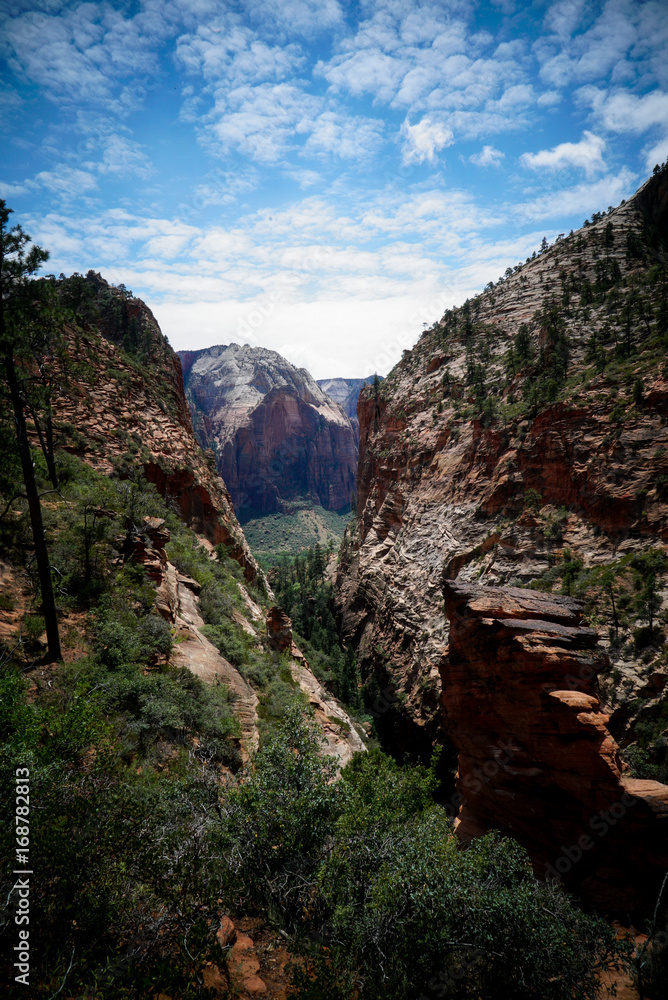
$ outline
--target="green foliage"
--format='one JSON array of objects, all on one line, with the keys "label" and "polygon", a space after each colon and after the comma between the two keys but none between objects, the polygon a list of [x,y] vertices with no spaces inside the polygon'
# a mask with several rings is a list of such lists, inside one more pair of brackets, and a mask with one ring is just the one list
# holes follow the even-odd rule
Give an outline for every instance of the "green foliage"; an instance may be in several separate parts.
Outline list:
[{"label": "green foliage", "polygon": [[541,494],[533,488],[528,488],[524,494],[524,507],[529,510],[538,511],[540,508],[542,500]]},{"label": "green foliage", "polygon": [[[19,666],[5,654],[0,672],[0,780],[4,789],[13,785],[16,767],[30,767],[31,825],[31,862],[47,875],[31,888],[31,916],[44,938],[30,965],[33,996],[49,997],[60,988],[74,951],[76,958],[66,980],[71,995],[86,995],[95,987],[111,997],[150,995],[171,985],[176,996],[199,997],[198,978],[215,942],[211,916],[220,893],[219,866],[211,838],[219,817],[219,766],[239,769],[238,728],[227,687],[205,685],[188,670],[169,665],[173,642],[169,624],[152,612],[156,592],[140,565],[122,553],[127,532],[140,527],[146,512],[164,517],[172,524],[177,550],[192,551],[191,534],[164,510],[158,497],[138,481],[123,483],[106,480],[69,457],[62,466],[62,496],[49,507],[48,533],[63,570],[63,604],[89,607],[87,632],[93,652],[60,669],[30,697]],[[84,544],[81,537],[88,510],[105,510],[102,533],[91,533],[89,556],[97,589],[84,592],[72,583],[83,579]],[[226,566],[214,563],[207,594],[211,607],[227,606],[214,589],[238,593],[236,579],[228,575]],[[3,859],[13,857],[11,797],[2,796],[0,850]],[[9,983],[14,926],[0,921],[1,977]],[[42,635],[44,621],[32,613],[24,619],[23,632]],[[0,886],[6,898],[13,883],[10,867],[2,866]]]},{"label": "green foliage", "polygon": [[342,649],[337,632],[333,584],[323,579],[327,554],[318,545],[291,559],[283,555],[269,574],[278,603],[286,610],[292,621],[294,633],[317,676],[329,686],[337,697],[355,711],[360,708],[359,675],[356,657],[352,647]]},{"label": "green foliage", "polygon": [[314,505],[305,499],[303,502],[294,501],[292,512],[272,514],[244,521],[243,530],[253,552],[265,568],[269,568],[274,562],[278,554],[292,557],[319,542],[322,546],[332,545],[338,547],[342,539],[346,525],[351,517],[350,511],[336,512]]},{"label": "green foliage", "polygon": [[231,790],[224,803],[225,821],[221,833],[229,873],[235,889],[263,906],[290,927],[295,927],[310,899],[316,868],[320,860],[324,844],[333,829],[337,802],[341,795],[340,786],[332,783],[334,763],[319,753],[321,737],[316,726],[304,717],[296,706],[287,711],[283,722],[256,755],[253,768],[239,785]]},{"label": "green foliage", "polygon": [[220,847],[226,863],[229,893],[263,908],[276,922],[329,946],[325,962],[321,945],[311,945],[313,958],[294,980],[311,998],[349,997],[352,978],[357,983],[360,998],[399,1000],[448,988],[452,995],[470,1000],[484,996],[530,1000],[584,1000],[598,996],[597,969],[621,951],[607,925],[578,911],[558,885],[537,883],[524,850],[493,833],[462,852],[443,811],[433,800],[435,769],[401,768],[378,751],[357,756],[342,773],[341,782],[331,784],[329,767],[318,752],[318,738],[313,725],[292,711],[258,754],[249,773],[223,797]]}]

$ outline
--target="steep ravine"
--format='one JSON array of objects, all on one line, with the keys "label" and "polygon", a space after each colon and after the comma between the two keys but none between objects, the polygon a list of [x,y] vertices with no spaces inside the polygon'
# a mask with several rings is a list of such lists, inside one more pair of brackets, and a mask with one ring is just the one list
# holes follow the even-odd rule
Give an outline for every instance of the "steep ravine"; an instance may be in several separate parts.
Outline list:
[{"label": "steep ravine", "polygon": [[[664,206],[668,176],[665,168],[627,202],[541,252],[459,309],[448,311],[404,356],[380,387],[364,389],[359,400],[360,441],[357,521],[344,540],[338,580],[343,639],[355,643],[369,692],[385,692],[379,724],[400,751],[427,756],[436,740],[450,745],[450,724],[443,718],[441,669],[448,645],[449,625],[443,606],[441,578],[520,587],[539,579],[545,589],[575,586],[579,572],[609,565],[619,581],[633,555],[665,546],[668,535],[668,372],[665,360],[667,271],[657,234],[666,237]],[[614,671],[601,680],[609,704],[619,703],[616,672],[629,681],[622,698],[627,704],[656,676],[655,699],[665,690],[666,664],[660,648],[650,645],[642,658],[634,645],[633,631],[644,624],[631,586],[624,623],[615,636],[613,613],[601,585],[596,613],[602,646],[610,655]],[[617,739],[633,740],[633,714],[637,707],[617,713]]]}]

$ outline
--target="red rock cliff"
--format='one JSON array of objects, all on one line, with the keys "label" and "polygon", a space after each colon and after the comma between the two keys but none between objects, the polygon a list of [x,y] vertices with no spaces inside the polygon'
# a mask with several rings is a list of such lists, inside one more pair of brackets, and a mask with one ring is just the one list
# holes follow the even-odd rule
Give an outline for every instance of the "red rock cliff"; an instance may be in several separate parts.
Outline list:
[{"label": "red rock cliff", "polygon": [[599,908],[620,913],[647,910],[655,901],[668,860],[668,785],[623,777],[616,743],[605,726],[609,718],[601,711],[595,679],[606,659],[597,649],[597,632],[583,625],[580,604],[570,599],[514,588],[491,588],[444,580],[445,607],[450,623],[449,655],[442,660],[443,706],[449,731],[459,751],[457,784],[458,832],[464,841],[495,827],[512,835],[528,847],[537,875],[561,878]]},{"label": "red rock cliff", "polygon": [[260,572],[239,525],[225,484],[195,440],[183,385],[180,362],[162,334],[153,314],[143,302],[110,285],[91,271],[85,278],[65,279],[65,290],[72,294],[71,285],[96,289],[95,310],[88,306],[89,321],[65,329],[69,360],[61,396],[54,401],[57,433],[64,445],[102,472],[123,474],[134,465],[142,465],[147,479],[156,486],[161,495],[176,505],[184,521],[214,544],[224,543],[250,581]]},{"label": "red rock cliff", "polygon": [[[360,433],[357,523],[345,538],[338,581],[344,641],[356,644],[364,677],[399,696],[381,721],[393,715],[393,733],[407,751],[428,751],[443,729],[439,718],[440,660],[450,630],[442,606],[440,580],[444,566],[449,577],[491,584],[525,584],[547,573],[569,553],[591,568],[668,541],[668,367],[665,363],[668,276],[647,234],[647,211],[664,212],[668,170],[642,187],[637,196],[545,250],[457,310],[449,310],[400,361],[377,390],[362,390],[358,406]],[[619,669],[639,677],[640,665],[624,652]],[[604,632],[613,620],[606,607]]]},{"label": "red rock cliff", "polygon": [[357,454],[355,435],[351,423],[338,404],[326,395],[304,369],[297,369],[274,351],[233,344],[181,354],[185,383],[196,432],[201,443],[215,450],[217,467],[228,486],[236,509],[241,517],[278,511],[284,502],[308,497],[315,503],[332,510],[347,510],[355,485]]}]

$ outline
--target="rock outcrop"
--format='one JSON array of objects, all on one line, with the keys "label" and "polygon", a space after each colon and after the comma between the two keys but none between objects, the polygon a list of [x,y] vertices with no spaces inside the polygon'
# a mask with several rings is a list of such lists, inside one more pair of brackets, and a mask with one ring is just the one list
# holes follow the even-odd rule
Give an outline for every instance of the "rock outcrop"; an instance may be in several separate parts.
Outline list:
[{"label": "rock outcrop", "polygon": [[[338,580],[343,639],[356,645],[367,686],[396,695],[379,724],[390,727],[393,741],[407,751],[427,754],[444,732],[439,716],[440,658],[449,638],[440,585],[444,565],[449,578],[521,586],[562,566],[567,555],[588,569],[668,542],[668,367],[665,363],[667,277],[654,248],[656,228],[646,206],[664,206],[668,172],[665,168],[625,204],[596,216],[594,222],[553,244],[428,329],[383,382],[379,393],[363,389],[359,401],[360,438],[357,522],[345,536]],[[614,621],[608,606],[601,610],[605,641]],[[623,649],[634,641],[629,624]]]},{"label": "rock outcrop", "polygon": [[185,386],[196,434],[203,447],[213,449],[218,470],[226,483],[240,518],[279,511],[293,500],[306,498],[323,507],[338,511],[348,508],[355,485],[357,454],[355,435],[351,423],[338,404],[323,392],[305,369],[297,369],[274,351],[233,344],[192,352],[180,352]]},{"label": "rock outcrop", "polygon": [[273,606],[267,611],[266,628],[267,643],[269,648],[279,653],[291,650],[293,645],[292,630],[292,624],[290,619],[284,611],[279,606]]},{"label": "rock outcrop", "polygon": [[597,692],[597,677],[607,658],[597,649],[598,633],[583,624],[579,602],[523,589],[485,587],[444,580],[445,609],[450,621],[449,653],[442,660],[443,704],[448,730],[459,751],[457,783],[458,833],[466,841],[494,827],[511,834],[528,848],[538,876],[563,879],[599,909],[620,913],[647,910],[655,901],[662,876],[668,865],[668,786],[623,776],[617,745],[608,730]]},{"label": "rock outcrop", "polygon": [[183,520],[215,545],[222,541],[251,581],[260,571],[242,532],[228,492],[212,461],[207,461],[195,439],[184,390],[179,359],[166,340],[147,305],[124,290],[110,285],[99,275],[91,272],[84,278],[76,275],[59,283],[60,295],[79,312],[80,322],[64,329],[68,357],[66,377],[61,380],[61,393],[53,400],[57,443],[80,456],[102,473],[125,475],[134,467],[142,466],[146,479],[178,510]]}]

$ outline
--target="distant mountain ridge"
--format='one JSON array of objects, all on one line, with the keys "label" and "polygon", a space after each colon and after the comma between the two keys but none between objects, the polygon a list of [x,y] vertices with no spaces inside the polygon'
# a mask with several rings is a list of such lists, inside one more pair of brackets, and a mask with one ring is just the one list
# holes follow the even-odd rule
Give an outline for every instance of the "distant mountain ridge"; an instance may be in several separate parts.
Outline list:
[{"label": "distant mountain ridge", "polygon": [[[333,378],[316,380],[319,387],[336,402],[340,405],[352,422],[359,441],[359,426],[357,416],[357,404],[360,392],[367,385],[372,384],[375,376],[373,375],[365,378]],[[383,377],[377,376],[381,381]]]},{"label": "distant mountain ridge", "polygon": [[306,369],[298,369],[275,351],[233,343],[191,352],[179,351],[185,387],[195,431],[202,446],[213,449],[219,473],[223,474],[237,511],[242,518],[276,512],[297,499],[309,499],[312,503],[336,511],[347,509],[355,489],[357,458],[356,434],[351,421],[338,403],[322,390]]}]

